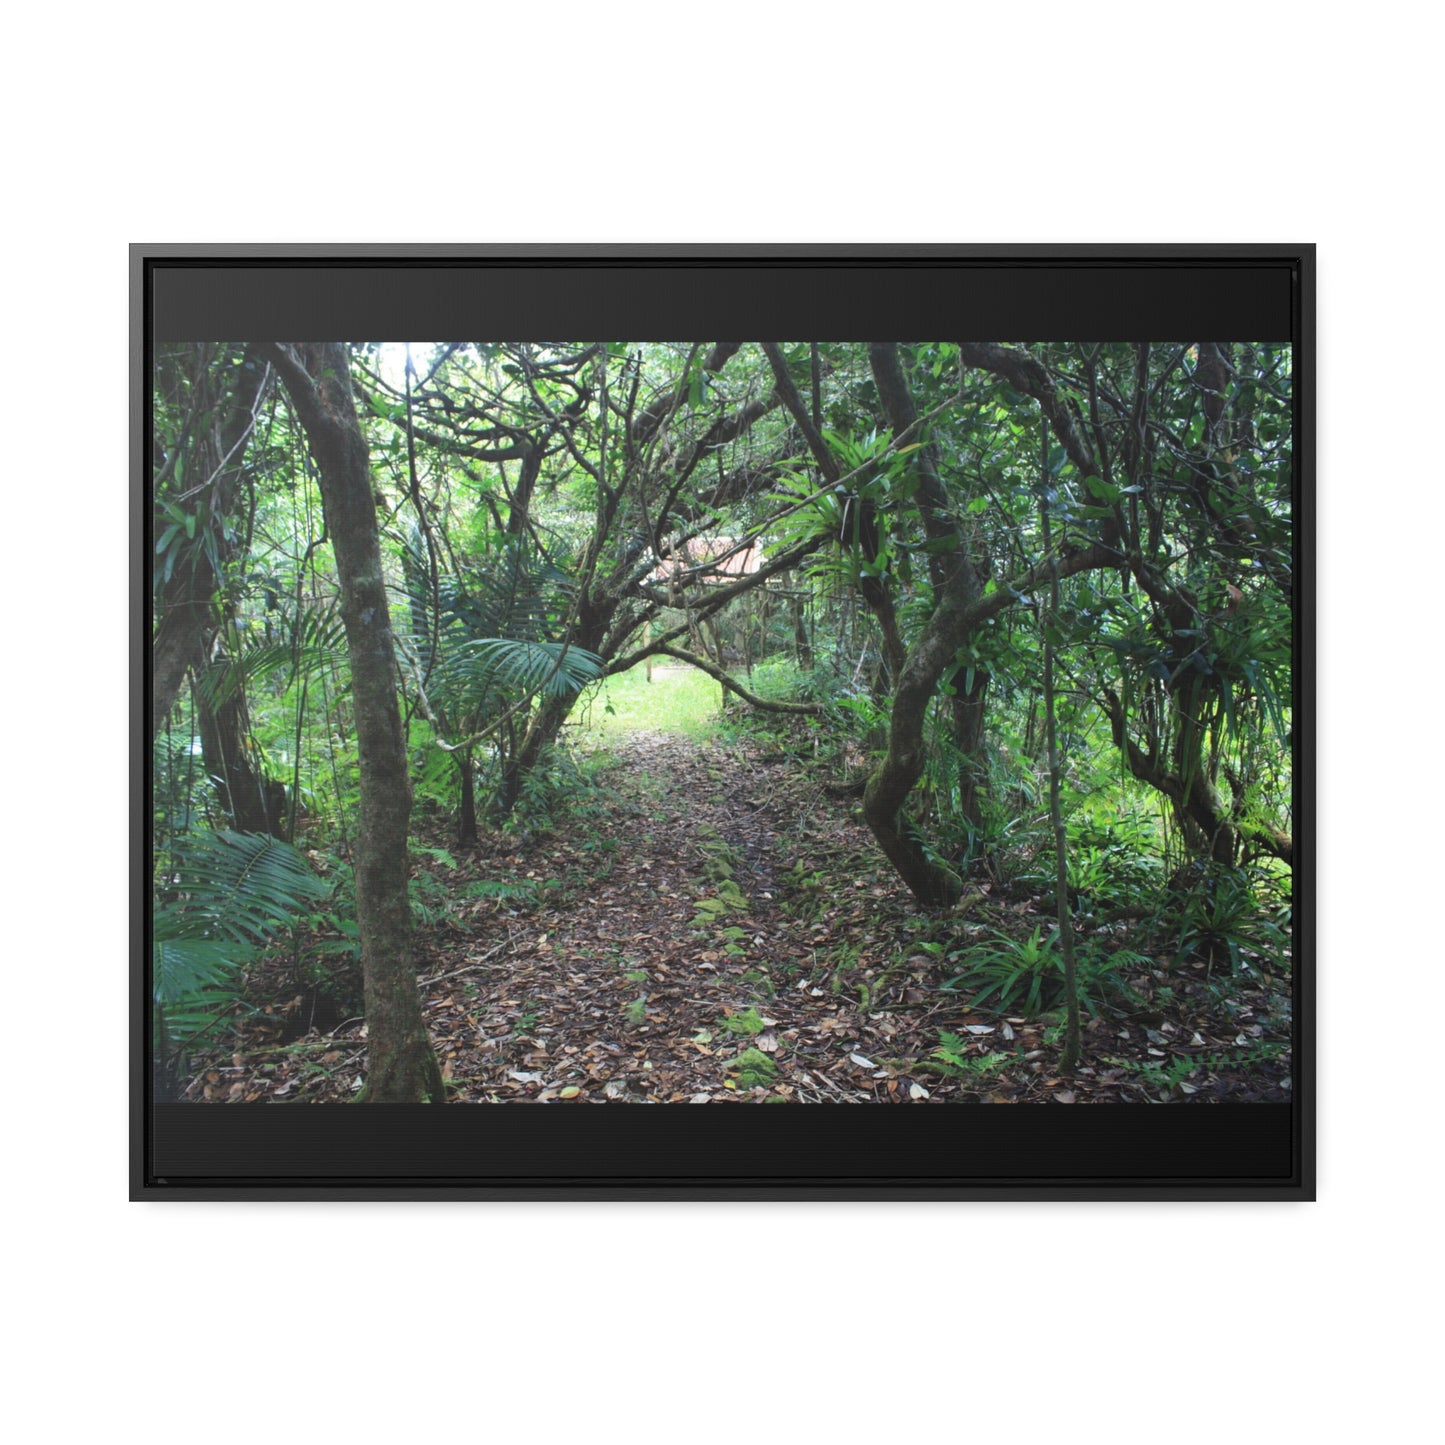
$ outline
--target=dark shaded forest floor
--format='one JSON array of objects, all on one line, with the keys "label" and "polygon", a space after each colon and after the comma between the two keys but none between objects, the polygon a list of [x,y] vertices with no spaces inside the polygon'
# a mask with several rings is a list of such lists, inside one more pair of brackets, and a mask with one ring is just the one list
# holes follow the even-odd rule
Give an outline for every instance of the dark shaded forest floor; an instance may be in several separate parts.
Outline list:
[{"label": "dark shaded forest floor", "polygon": [[[969,994],[943,992],[952,957],[972,939],[1052,927],[1048,905],[989,884],[970,888],[958,910],[922,913],[882,862],[850,799],[830,793],[800,751],[762,742],[697,742],[677,736],[636,732],[612,744],[579,803],[551,831],[489,834],[474,852],[456,850],[442,830],[419,829],[418,886],[422,986],[427,1023],[455,1102],[1245,1102],[1289,1099],[1288,980],[1235,979],[1196,960],[1148,958],[1122,977],[1128,988],[1085,1019],[1083,1064],[1070,1079],[1056,1073],[1063,1016],[970,1009]],[[248,982],[260,1006],[228,1049],[194,1061],[182,1098],[218,1102],[347,1100],[361,1085],[366,1052],[354,963],[327,982],[292,958],[275,957]]]}]

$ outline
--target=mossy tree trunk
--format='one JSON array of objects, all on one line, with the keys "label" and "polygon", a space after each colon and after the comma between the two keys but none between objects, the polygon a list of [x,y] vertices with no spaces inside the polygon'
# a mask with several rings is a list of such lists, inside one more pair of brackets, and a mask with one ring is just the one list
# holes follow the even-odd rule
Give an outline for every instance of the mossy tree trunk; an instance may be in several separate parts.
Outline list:
[{"label": "mossy tree trunk", "polygon": [[411,795],[398,699],[392,635],[366,443],[354,405],[346,347],[342,343],[266,344],[260,348],[280,373],[318,465],[325,519],[335,554],[350,664],[360,767],[361,816],[354,857],[369,1050],[366,1101],[376,1103],[445,1102],[445,1087],[422,1019],[407,882]]},{"label": "mossy tree trunk", "polygon": [[876,841],[918,901],[926,906],[944,906],[956,902],[962,893],[962,880],[955,872],[929,858],[920,836],[904,811],[906,799],[922,774],[926,757],[924,727],[928,708],[943,670],[952,662],[965,631],[971,588],[959,568],[945,589],[933,614],[905,659],[894,694],[887,753],[868,783],[864,796],[864,817]]},{"label": "mossy tree trunk", "polygon": [[[236,514],[243,485],[245,444],[269,376],[262,364],[239,361],[235,348],[179,342],[158,347],[156,382],[170,425],[164,429],[158,417],[153,443],[157,488],[183,489],[197,518],[195,542],[185,559],[172,572],[155,599],[157,622],[151,645],[152,685],[151,741],[155,741],[191,670],[206,667],[219,628],[228,610],[221,573],[236,553],[227,524]],[[197,696],[197,708],[206,708],[205,698]],[[209,534],[211,547],[201,544]]]},{"label": "mossy tree trunk", "polygon": [[[864,817],[878,844],[920,903],[937,907],[955,903],[963,891],[959,874],[931,856],[905,809],[906,799],[922,774],[926,759],[925,720],[942,675],[974,641],[981,627],[1043,581],[1118,563],[1108,528],[1102,542],[1056,555],[1051,553],[1012,582],[985,596],[980,569],[969,555],[958,519],[952,514],[931,448],[925,444],[915,452],[918,480],[918,504],[932,548],[930,563],[935,608],[897,670],[887,754],[866,786]],[[1097,466],[1042,367],[1025,353],[1005,347],[960,342],[963,363],[992,372],[1035,399],[1069,455],[1084,476],[1097,474]],[[919,419],[900,364],[896,343],[869,343],[870,367],[897,441]],[[970,770],[977,764],[975,729],[980,744],[985,696],[976,679],[973,713],[955,717],[957,739],[966,751]],[[979,811],[976,786],[968,801]]]},{"label": "mossy tree trunk", "polygon": [[[206,696],[204,687],[196,689],[196,723],[202,744],[203,762],[222,806],[235,829],[242,832],[267,833],[290,842],[290,815],[284,783],[266,777],[254,766],[245,693],[239,688],[213,704]],[[213,665],[224,667],[224,659]]]}]

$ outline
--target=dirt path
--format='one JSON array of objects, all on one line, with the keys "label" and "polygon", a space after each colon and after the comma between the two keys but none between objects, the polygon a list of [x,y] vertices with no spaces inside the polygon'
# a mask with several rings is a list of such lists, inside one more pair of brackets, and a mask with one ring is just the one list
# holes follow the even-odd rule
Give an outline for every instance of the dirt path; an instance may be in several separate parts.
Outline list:
[{"label": "dirt path", "polygon": [[[548,832],[491,833],[474,855],[454,855],[442,834],[415,847],[419,956],[426,1022],[456,1102],[1128,1102],[1148,1098],[1201,1102],[1287,1098],[1288,1053],[1252,1070],[1232,1067],[1227,1055],[1279,1030],[1245,993],[1221,1002],[1200,973],[1147,969],[1132,976],[1134,1008],[1099,1011],[1085,1023],[1085,1060],[1074,1079],[1057,1078],[1058,1019],[992,1015],[939,986],[974,941],[1048,925],[1042,901],[980,889],[960,912],[933,915],[915,908],[843,798],[830,796],[800,756],[760,743],[700,742],[670,734],[639,732],[608,740],[607,762]],[[357,982],[326,1018],[293,964],[279,958],[249,982],[251,997],[273,1000],[241,1020],[237,1043],[202,1060],[183,1096],[198,1101],[344,1101],[361,1087],[366,1049]],[[1175,1059],[1186,1069],[1198,1058],[1209,1065],[1184,1088],[1161,1073]],[[322,937],[311,946],[333,971],[334,944]]]},{"label": "dirt path", "polygon": [[[604,776],[611,793],[609,829],[598,838],[573,840],[571,850],[595,862],[585,891],[518,924],[488,977],[459,983],[466,1000],[429,1000],[429,1018],[451,1076],[470,1100],[500,1098],[713,1101],[770,1095],[787,1099],[871,1099],[898,1095],[900,1080],[882,1074],[874,1056],[896,1027],[885,1014],[870,1019],[850,986],[820,956],[834,938],[829,908],[800,849],[822,855],[868,845],[865,833],[837,820],[837,805],[788,777],[785,757],[763,758],[752,746],[707,744],[655,733],[636,733],[621,741]],[[440,1013],[462,1019],[473,1033],[441,1027]],[[879,972],[860,956],[858,974],[864,988]]]}]

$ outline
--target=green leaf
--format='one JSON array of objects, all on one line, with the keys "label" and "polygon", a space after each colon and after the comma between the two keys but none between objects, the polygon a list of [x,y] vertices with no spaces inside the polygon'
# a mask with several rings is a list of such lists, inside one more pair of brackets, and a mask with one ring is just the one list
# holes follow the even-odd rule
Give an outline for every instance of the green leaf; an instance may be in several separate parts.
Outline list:
[{"label": "green leaf", "polygon": [[232,978],[238,969],[254,956],[254,949],[232,942],[191,938],[157,938],[153,945],[153,989],[155,1001],[164,1006],[177,1004],[189,997]]},{"label": "green leaf", "polygon": [[492,685],[520,692],[542,692],[551,697],[568,697],[604,674],[605,664],[594,654],[578,647],[554,642],[527,642],[490,637],[463,644],[456,649],[448,675],[453,678],[458,671],[469,675],[472,684]]},{"label": "green leaf", "polygon": [[1089,475],[1083,478],[1085,487],[1094,496],[1105,502],[1110,503],[1116,502],[1123,494],[1122,489],[1095,475]]},{"label": "green leaf", "polygon": [[156,908],[155,935],[158,939],[229,940],[238,944],[262,943],[304,911],[305,902],[325,896],[330,886],[316,876],[303,856],[289,845],[269,835],[219,830],[188,835],[176,843],[172,868],[167,870],[166,891],[174,896]]}]

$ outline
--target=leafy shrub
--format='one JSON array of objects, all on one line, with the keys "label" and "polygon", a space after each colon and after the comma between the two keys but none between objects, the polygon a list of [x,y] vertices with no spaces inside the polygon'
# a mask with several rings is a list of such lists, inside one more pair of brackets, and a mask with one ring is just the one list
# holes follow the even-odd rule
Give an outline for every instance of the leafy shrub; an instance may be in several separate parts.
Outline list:
[{"label": "leafy shrub", "polygon": [[[998,1012],[1016,1012],[1034,1017],[1062,1005],[1064,993],[1063,961],[1056,928],[1045,937],[1042,924],[1036,925],[1027,939],[1017,940],[1000,931],[987,943],[949,956],[955,960],[962,958],[964,966],[943,984],[944,991],[965,993],[975,990],[969,1000],[970,1008],[990,1002]],[[1076,950],[1076,970],[1081,1000],[1092,1015],[1096,1014],[1108,992],[1129,996],[1132,992],[1118,975],[1127,967],[1148,963],[1140,954],[1090,944]]]},{"label": "leafy shrub", "polygon": [[[1105,918],[1146,915],[1156,905],[1162,873],[1152,818],[1142,811],[1084,808],[1073,813],[1066,822],[1068,836],[1067,883],[1071,908],[1076,914],[1091,913]],[[1027,869],[1018,876],[1046,906],[1056,907],[1057,879],[1053,839],[1041,836]]]},{"label": "leafy shrub", "polygon": [[[606,805],[607,795],[596,779],[596,767],[580,761],[564,748],[552,747],[522,776],[517,804],[501,825],[504,831],[512,833],[545,829],[561,814],[583,815],[600,810]],[[497,793],[501,788],[501,760],[490,756],[481,766],[482,791]]]},{"label": "leafy shrub", "polygon": [[1057,949],[1055,933],[1045,938],[1042,925],[1036,925],[1028,939],[1017,940],[1001,932],[996,933],[992,942],[967,951],[963,968],[943,984],[944,991],[961,992],[976,990],[970,1000],[970,1006],[979,1006],[992,999],[1000,1010],[1014,1009],[1026,1013],[1038,1013],[1051,1006],[1062,989],[1062,959]]},{"label": "leafy shrub", "polygon": [[1246,958],[1251,955],[1279,968],[1287,967],[1292,907],[1288,899],[1271,898],[1272,892],[1289,887],[1287,882],[1255,870],[1228,868],[1210,864],[1195,864],[1186,872],[1183,888],[1172,891],[1161,910],[1160,924],[1179,955],[1201,957],[1210,967],[1227,958],[1234,973],[1247,968]]}]

